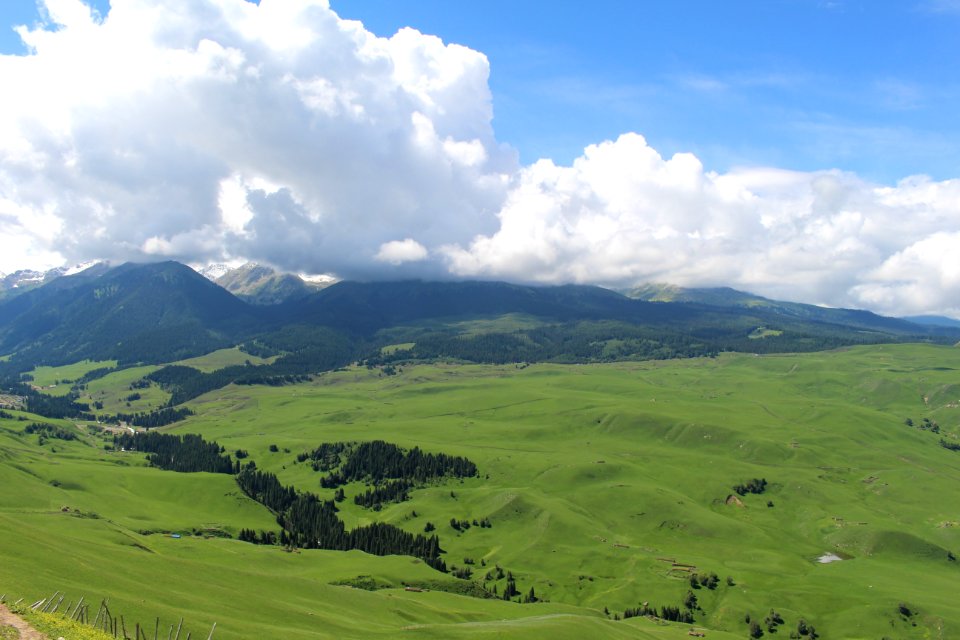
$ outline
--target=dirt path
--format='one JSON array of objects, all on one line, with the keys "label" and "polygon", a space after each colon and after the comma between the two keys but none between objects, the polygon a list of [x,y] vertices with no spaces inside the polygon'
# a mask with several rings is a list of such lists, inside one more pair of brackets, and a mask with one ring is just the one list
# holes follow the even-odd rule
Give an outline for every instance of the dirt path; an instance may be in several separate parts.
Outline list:
[{"label": "dirt path", "polygon": [[13,613],[4,605],[0,603],[0,631],[6,627],[12,627],[18,630],[20,640],[47,640],[47,636],[38,632],[31,627],[21,618]]}]

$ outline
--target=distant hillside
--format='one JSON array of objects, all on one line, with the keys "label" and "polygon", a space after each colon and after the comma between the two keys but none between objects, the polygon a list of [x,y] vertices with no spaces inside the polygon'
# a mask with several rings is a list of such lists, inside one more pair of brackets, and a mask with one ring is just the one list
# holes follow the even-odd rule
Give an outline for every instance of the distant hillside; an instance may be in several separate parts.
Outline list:
[{"label": "distant hillside", "polygon": [[[397,360],[449,358],[477,362],[598,362],[629,359],[656,359],[713,355],[723,351],[768,353],[807,351],[881,342],[926,341],[950,343],[960,340],[960,327],[923,325],[860,311],[772,301],[729,289],[647,288],[630,292],[632,298],[600,287],[574,285],[543,287],[494,282],[341,282],[312,293],[270,269],[251,266],[223,276],[234,290],[253,291],[261,303],[283,299],[282,304],[249,305],[194,270],[174,262],[143,265],[98,266],[73,275],[65,275],[0,304],[0,354],[15,354],[3,369],[21,371],[38,364],[60,364],[85,359],[154,363],[169,362],[241,343],[252,355],[280,357],[276,363],[256,375],[299,376],[359,359],[374,363]],[[413,345],[384,355],[380,348],[399,344]]]},{"label": "distant hillside", "polygon": [[691,303],[730,308],[748,309],[755,312],[762,312],[766,317],[816,322],[902,335],[903,334],[937,332],[937,323],[926,322],[918,323],[905,319],[892,318],[861,310],[822,307],[808,304],[772,300],[756,295],[726,287],[716,288],[684,288],[673,285],[657,284],[647,284],[622,292],[628,297],[639,300],[663,303]]},{"label": "distant hillside", "polygon": [[248,303],[260,305],[272,305],[304,297],[323,288],[322,284],[305,281],[297,275],[279,272],[269,267],[253,263],[247,263],[237,268],[228,270],[213,280],[219,285]]},{"label": "distant hillside", "polygon": [[305,299],[286,306],[285,312],[290,319],[299,318],[312,323],[348,329],[362,333],[372,333],[383,328],[430,319],[447,319],[519,313],[527,314],[556,322],[589,319],[638,321],[647,320],[654,321],[665,320],[672,313],[656,306],[632,301],[615,292],[597,287],[572,285],[548,287],[525,286],[499,282],[439,282],[401,281],[368,283],[348,282],[337,283]]},{"label": "distant hillside", "polygon": [[258,324],[259,320],[252,308],[189,268],[175,261],[148,265],[127,264],[114,268],[96,267],[71,276],[64,276],[0,304],[0,353],[18,352],[18,359],[29,359],[37,363],[62,363],[85,359],[117,359],[123,361],[166,361],[202,353],[231,344]]},{"label": "distant hillside", "polygon": [[931,325],[936,326],[960,328],[960,321],[949,317],[932,315],[922,315],[918,316],[908,316],[901,319],[920,325]]}]

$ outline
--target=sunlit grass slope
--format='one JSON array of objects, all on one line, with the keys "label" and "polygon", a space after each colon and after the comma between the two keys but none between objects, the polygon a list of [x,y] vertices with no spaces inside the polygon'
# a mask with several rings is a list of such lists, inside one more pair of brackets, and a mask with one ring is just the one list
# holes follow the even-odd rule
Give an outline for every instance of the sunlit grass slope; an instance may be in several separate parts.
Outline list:
[{"label": "sunlit grass slope", "polygon": [[[366,574],[388,583],[446,578],[409,558],[375,558],[358,553],[312,552],[293,553],[216,538],[141,535],[137,532],[275,527],[269,514],[240,494],[228,476],[169,473],[143,467],[140,455],[104,452],[100,441],[36,445],[36,437],[15,435],[23,423],[2,421],[0,480],[7,489],[0,500],[0,548],[6,560],[0,570],[0,590],[44,593],[56,589],[110,596],[141,618],[184,616],[199,628],[219,620],[218,637],[353,637],[404,634],[429,637],[685,637],[689,625],[607,620],[602,616],[644,603],[678,606],[689,589],[689,570],[719,574],[717,590],[698,589],[697,625],[709,628],[708,637],[746,637],[745,614],[761,621],[773,607],[785,618],[784,638],[804,617],[826,638],[951,637],[960,632],[960,606],[954,598],[960,551],[960,456],[938,442],[960,442],[960,351],[941,347],[901,345],[787,356],[726,355],[716,359],[572,366],[410,366],[394,377],[363,369],[321,375],[311,384],[273,388],[232,386],[189,403],[197,414],[174,430],[200,433],[232,450],[247,449],[257,465],[304,489],[331,496],[319,487],[319,475],[294,457],[326,441],[384,439],[402,446],[468,456],[480,468],[480,477],[416,490],[411,500],[374,513],[351,503],[361,484],[350,485],[340,514],[350,525],[382,519],[419,533],[428,521],[436,525],[449,566],[472,557],[476,580],[497,564],[512,572],[522,593],[533,587],[551,603],[521,605],[438,593],[368,592],[328,584]],[[733,486],[756,477],[768,480],[766,493],[732,498]],[[452,529],[448,521],[489,517],[493,528]],[[940,434],[918,428],[925,417],[939,424]],[[846,559],[829,564],[815,562],[826,551]],[[897,613],[901,602],[917,614],[908,620]]]}]

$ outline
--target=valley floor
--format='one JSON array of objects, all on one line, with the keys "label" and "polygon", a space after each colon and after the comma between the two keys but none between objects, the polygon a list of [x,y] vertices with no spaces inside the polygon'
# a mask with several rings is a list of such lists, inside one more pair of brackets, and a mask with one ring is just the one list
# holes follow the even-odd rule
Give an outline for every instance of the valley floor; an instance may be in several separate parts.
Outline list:
[{"label": "valley floor", "polygon": [[[401,367],[396,376],[360,367],[318,376],[312,382],[281,387],[231,386],[189,402],[194,415],[164,432],[203,434],[299,489],[332,499],[316,471],[296,457],[326,442],[385,440],[403,447],[467,457],[479,467],[480,477],[435,483],[412,491],[411,499],[373,511],[352,503],[364,483],[349,483],[338,515],[351,527],[381,520],[415,534],[434,524],[448,566],[472,567],[474,583],[501,594],[506,583],[495,567],[512,574],[522,595],[532,588],[544,602],[523,604],[449,594],[463,583],[412,558],[252,545],[234,540],[240,529],[277,530],[273,515],[243,494],[230,475],[168,472],[146,466],[141,454],[104,450],[110,436],[85,435],[76,441],[38,440],[16,419],[0,420],[0,572],[0,590],[38,599],[55,590],[94,599],[105,597],[129,619],[175,622],[182,615],[195,637],[218,622],[216,638],[418,637],[681,638],[700,628],[711,638],[747,638],[750,619],[767,629],[774,610],[784,621],[777,632],[785,636],[810,623],[823,638],[948,637],[960,633],[960,606],[954,598],[960,548],[960,453],[942,445],[960,443],[960,350],[944,346],[885,345],[822,353],[777,356],[723,355],[718,358],[594,365],[475,366],[438,364]],[[694,625],[635,618],[611,619],[643,604],[681,607],[694,595]],[[487,519],[493,526],[454,529],[449,522]],[[690,576],[718,576],[713,589]],[[427,590],[407,591],[404,584],[433,585]],[[818,563],[823,554],[835,554],[839,561]]]}]

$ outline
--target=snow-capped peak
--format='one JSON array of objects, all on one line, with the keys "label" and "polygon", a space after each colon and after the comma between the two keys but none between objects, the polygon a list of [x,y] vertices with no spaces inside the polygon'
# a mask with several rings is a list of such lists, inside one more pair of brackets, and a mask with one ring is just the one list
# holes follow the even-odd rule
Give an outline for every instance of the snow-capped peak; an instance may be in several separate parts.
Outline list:
[{"label": "snow-capped peak", "polygon": [[328,285],[334,283],[337,279],[333,276],[326,274],[305,274],[301,273],[297,274],[303,281],[311,284],[322,285]]},{"label": "snow-capped peak", "polygon": [[68,276],[80,273],[100,263],[98,260],[92,260],[88,261],[82,262],[62,271],[62,276]]},{"label": "snow-capped peak", "polygon": [[218,263],[214,263],[199,267],[193,267],[197,272],[212,281],[215,281],[233,269],[228,264]]}]

